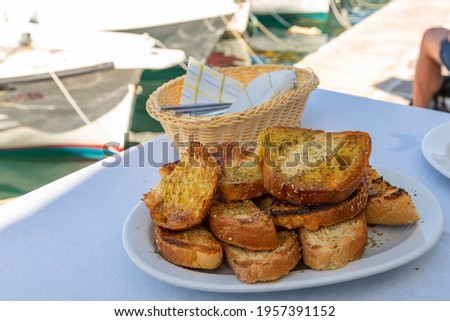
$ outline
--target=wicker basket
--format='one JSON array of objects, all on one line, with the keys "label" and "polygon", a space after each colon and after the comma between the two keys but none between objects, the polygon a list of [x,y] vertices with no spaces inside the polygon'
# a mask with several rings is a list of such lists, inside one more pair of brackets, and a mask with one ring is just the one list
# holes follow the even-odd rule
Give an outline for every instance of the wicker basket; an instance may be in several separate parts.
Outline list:
[{"label": "wicker basket", "polygon": [[[254,142],[261,131],[267,127],[276,125],[291,126],[299,126],[309,94],[319,85],[318,77],[312,71],[305,69],[295,68],[298,80],[296,88],[267,102],[243,111],[215,116],[196,116],[174,115],[169,111],[159,111],[158,106],[179,105],[185,76],[178,77],[164,84],[151,94],[146,105],[147,112],[155,119],[159,121],[173,143],[178,134],[177,140],[182,142],[193,141],[204,143],[245,142]],[[243,83],[247,84],[256,77],[262,74],[282,69],[289,69],[293,67],[278,65],[255,65],[253,66],[219,68],[218,71]]]}]

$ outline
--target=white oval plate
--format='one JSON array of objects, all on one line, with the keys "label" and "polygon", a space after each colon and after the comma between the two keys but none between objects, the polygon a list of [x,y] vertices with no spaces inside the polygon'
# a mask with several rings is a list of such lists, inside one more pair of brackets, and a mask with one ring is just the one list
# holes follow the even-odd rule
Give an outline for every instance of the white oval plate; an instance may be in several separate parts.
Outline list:
[{"label": "white oval plate", "polygon": [[427,252],[438,240],[443,232],[444,222],[443,212],[439,203],[432,193],[422,185],[414,180],[394,170],[378,166],[374,166],[380,174],[393,184],[408,191],[421,217],[420,221],[414,224],[384,227],[380,226],[369,227],[369,243],[362,258],[348,264],[343,268],[331,271],[316,271],[299,266],[284,277],[275,281],[253,284],[249,285],[241,282],[235,277],[230,269],[224,264],[217,270],[209,272],[192,270],[179,267],[168,262],[156,253],[154,245],[154,226],[150,218],[148,210],[143,203],[139,203],[128,216],[123,228],[123,244],[128,255],[137,266],[155,278],[171,284],[187,288],[215,292],[266,292],[308,288],[338,283],[370,276],[399,267],[417,258]]},{"label": "white oval plate", "polygon": [[450,123],[446,123],[436,127],[429,131],[424,137],[422,141],[422,151],[424,156],[431,165],[438,171],[450,179]]}]

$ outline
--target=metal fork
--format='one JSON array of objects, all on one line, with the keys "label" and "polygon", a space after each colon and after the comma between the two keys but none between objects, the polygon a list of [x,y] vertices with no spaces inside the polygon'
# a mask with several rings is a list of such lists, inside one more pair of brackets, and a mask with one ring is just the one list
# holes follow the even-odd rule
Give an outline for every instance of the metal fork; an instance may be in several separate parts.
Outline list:
[{"label": "metal fork", "polygon": [[177,106],[162,106],[158,108],[162,111],[172,111],[173,114],[176,115],[182,114],[194,116],[209,116],[218,115],[224,113],[232,103],[204,103],[202,104],[184,104]]}]

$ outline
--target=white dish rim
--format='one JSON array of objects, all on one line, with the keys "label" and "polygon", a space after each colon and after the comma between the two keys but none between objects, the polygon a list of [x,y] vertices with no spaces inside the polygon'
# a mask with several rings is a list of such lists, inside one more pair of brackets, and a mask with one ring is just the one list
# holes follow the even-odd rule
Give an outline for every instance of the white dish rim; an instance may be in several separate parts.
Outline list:
[{"label": "white dish rim", "polygon": [[[430,164],[435,169],[446,177],[450,178],[450,172],[444,168],[432,157],[432,153],[440,152],[444,152],[444,148],[442,151],[435,151],[430,149],[430,145],[431,141],[439,138],[439,133],[444,130],[448,130],[450,133],[450,121],[449,123],[445,123],[435,127],[426,133],[422,140],[422,144],[421,146],[423,154],[425,158]],[[445,144],[445,142],[442,143]]]}]

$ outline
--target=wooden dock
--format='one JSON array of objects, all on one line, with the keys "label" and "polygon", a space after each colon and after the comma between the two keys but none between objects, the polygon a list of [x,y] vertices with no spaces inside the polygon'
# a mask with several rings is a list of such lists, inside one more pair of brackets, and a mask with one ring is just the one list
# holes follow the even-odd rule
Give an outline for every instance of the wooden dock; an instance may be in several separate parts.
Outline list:
[{"label": "wooden dock", "polygon": [[450,0],[394,0],[382,8],[322,46],[319,50],[307,56],[294,66],[312,69],[318,76],[320,80],[319,88],[402,104],[408,104],[412,96],[412,82],[421,39],[425,30],[431,27],[440,26],[450,27]]}]

